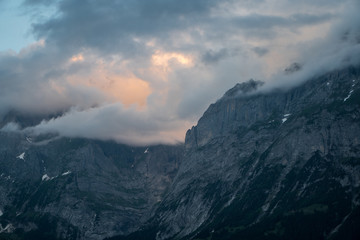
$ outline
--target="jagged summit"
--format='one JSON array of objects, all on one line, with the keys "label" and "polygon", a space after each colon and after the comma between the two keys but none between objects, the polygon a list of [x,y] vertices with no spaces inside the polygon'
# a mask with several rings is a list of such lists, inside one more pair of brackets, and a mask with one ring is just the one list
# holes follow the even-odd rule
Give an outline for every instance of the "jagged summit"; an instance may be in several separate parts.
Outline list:
[{"label": "jagged summit", "polygon": [[302,65],[299,63],[295,62],[293,63],[289,66],[284,69],[285,74],[291,74],[295,72],[300,71],[302,69]]},{"label": "jagged summit", "polygon": [[258,88],[264,84],[264,82],[257,80],[249,79],[251,80],[245,81],[247,82],[238,83],[224,94],[223,98],[228,98],[240,96],[242,94],[247,94],[256,91]]}]

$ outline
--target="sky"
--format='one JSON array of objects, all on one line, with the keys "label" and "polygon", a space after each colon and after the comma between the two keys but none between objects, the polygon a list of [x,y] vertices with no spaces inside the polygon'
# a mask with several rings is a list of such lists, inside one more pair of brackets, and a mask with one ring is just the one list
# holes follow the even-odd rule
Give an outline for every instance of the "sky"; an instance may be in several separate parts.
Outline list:
[{"label": "sky", "polygon": [[[94,139],[110,140],[133,145],[143,145],[184,142],[186,130],[195,125],[207,107],[237,83],[253,79],[265,81],[264,90],[277,87],[290,88],[317,75],[349,65],[360,63],[360,4],[358,0],[305,0],[301,1],[287,0],[109,0],[105,1],[85,0],[22,0],[10,1],[0,0],[0,118],[4,118],[9,112],[45,117],[40,124],[21,130],[14,122],[6,126],[2,130],[15,130],[35,134],[54,133],[67,137],[82,137]],[[290,76],[282,70],[296,61],[302,66],[301,70]]]}]

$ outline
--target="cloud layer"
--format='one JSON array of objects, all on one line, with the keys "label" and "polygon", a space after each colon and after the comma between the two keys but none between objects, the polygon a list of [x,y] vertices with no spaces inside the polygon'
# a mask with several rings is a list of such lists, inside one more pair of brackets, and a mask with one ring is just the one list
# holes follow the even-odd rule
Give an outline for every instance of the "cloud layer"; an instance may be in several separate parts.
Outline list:
[{"label": "cloud layer", "polygon": [[[358,12],[360,7],[356,0],[338,1],[320,0],[314,1],[266,0],[181,0],[109,0],[105,2],[90,0],[79,1],[65,0],[44,1],[40,0],[25,0],[21,6],[22,11],[29,14],[35,14],[45,8],[55,9],[50,17],[34,18],[31,32],[38,41],[17,52],[0,52],[0,118],[11,112],[43,116],[47,119],[38,125],[24,129],[30,134],[56,133],[62,136],[102,139],[112,139],[124,143],[142,145],[183,141],[186,129],[191,127],[210,103],[214,101],[235,84],[253,78],[267,81],[266,87],[291,87],[314,75],[346,65],[359,63],[360,21]],[[288,80],[289,76],[282,73],[283,69],[294,61],[302,63],[303,68]],[[48,120],[50,113],[59,117]]]}]

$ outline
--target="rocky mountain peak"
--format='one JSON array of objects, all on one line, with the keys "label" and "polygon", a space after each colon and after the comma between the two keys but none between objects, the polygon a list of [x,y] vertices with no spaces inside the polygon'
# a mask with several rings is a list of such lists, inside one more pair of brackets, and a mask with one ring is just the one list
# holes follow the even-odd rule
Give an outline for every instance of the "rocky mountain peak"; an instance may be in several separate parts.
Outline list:
[{"label": "rocky mountain peak", "polygon": [[289,66],[284,69],[285,74],[291,74],[298,71],[302,69],[302,65],[300,63],[294,62],[296,63],[293,63]]},{"label": "rocky mountain peak", "polygon": [[237,97],[243,94],[246,94],[251,93],[255,91],[261,86],[265,83],[264,82],[257,80],[251,79],[245,82],[239,83],[238,83],[224,94],[223,98],[226,98]]}]

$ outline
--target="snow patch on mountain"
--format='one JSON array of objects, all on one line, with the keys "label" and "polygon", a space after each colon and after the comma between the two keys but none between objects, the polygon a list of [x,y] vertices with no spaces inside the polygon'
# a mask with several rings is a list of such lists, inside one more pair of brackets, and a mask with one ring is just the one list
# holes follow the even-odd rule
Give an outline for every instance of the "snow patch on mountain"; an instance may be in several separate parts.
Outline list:
[{"label": "snow patch on mountain", "polygon": [[71,173],[72,172],[68,170],[68,171],[61,174],[63,176],[65,176]]},{"label": "snow patch on mountain", "polygon": [[284,114],[282,119],[282,123],[286,122],[288,119],[288,117],[292,114]]},{"label": "snow patch on mountain", "polygon": [[16,157],[16,158],[24,160],[25,158],[25,152],[22,153]]},{"label": "snow patch on mountain", "polygon": [[8,233],[12,233],[15,229],[12,224],[8,224],[3,228],[2,224],[0,224],[0,233],[5,233],[3,232]]},{"label": "snow patch on mountain", "polygon": [[350,91],[347,97],[345,98],[344,99],[344,103],[346,101],[351,97],[353,90],[350,90]]},{"label": "snow patch on mountain", "polygon": [[42,181],[47,181],[53,179],[51,178],[46,174],[45,173],[42,177]]},{"label": "snow patch on mountain", "polygon": [[346,101],[350,98],[354,90],[353,89],[354,85],[355,87],[355,80],[352,80],[353,84],[352,83],[351,89],[347,97],[346,98],[345,97],[343,101],[345,102]]}]

